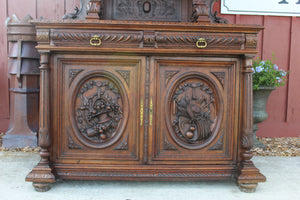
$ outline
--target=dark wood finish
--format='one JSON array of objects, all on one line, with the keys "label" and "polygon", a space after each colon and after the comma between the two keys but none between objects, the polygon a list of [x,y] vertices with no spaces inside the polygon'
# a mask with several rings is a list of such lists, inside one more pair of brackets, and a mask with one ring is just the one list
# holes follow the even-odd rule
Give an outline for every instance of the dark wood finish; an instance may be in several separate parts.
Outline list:
[{"label": "dark wood finish", "polygon": [[244,64],[243,77],[244,75],[243,90],[244,90],[243,95],[243,107],[247,109],[243,110],[242,132],[241,139],[241,161],[239,165],[238,171],[237,180],[238,185],[242,191],[249,192],[254,192],[256,188],[258,183],[266,180],[265,176],[261,174],[250,159],[253,157],[251,150],[253,143],[253,99],[252,76],[252,62],[253,56],[245,55]]},{"label": "dark wood finish", "polygon": [[156,164],[161,163],[179,164],[184,161],[187,164],[213,164],[217,163],[224,164],[230,164],[235,162],[236,154],[232,148],[237,145],[237,140],[231,140],[236,137],[236,125],[234,120],[231,121],[227,116],[233,116],[238,104],[233,97],[235,86],[237,79],[235,75],[237,68],[240,68],[238,59],[214,58],[204,58],[200,59],[192,57],[187,57],[181,58],[175,57],[155,57],[153,60],[154,66],[152,70],[157,72],[154,78],[156,81],[157,88],[153,98],[156,108],[154,112],[153,132],[149,135],[152,137],[152,162]]},{"label": "dark wood finish", "polygon": [[50,158],[50,153],[48,149],[51,145],[50,126],[50,98],[49,65],[49,53],[46,51],[40,51],[41,56],[40,79],[40,86],[41,84],[40,93],[40,110],[39,133],[39,137],[38,144],[42,149],[40,153],[41,160],[35,168],[27,175],[26,180],[32,182],[35,189],[40,192],[48,191],[52,187],[52,183],[55,183],[55,178],[50,167],[49,156]]},{"label": "dark wood finish", "polygon": [[[25,180],[48,185],[54,181],[53,173],[57,178],[87,180],[178,180],[182,181],[197,180],[226,180],[235,177],[241,189],[248,192],[253,192],[259,182],[266,181],[250,160],[252,156],[250,149],[252,145],[252,87],[251,60],[256,53],[257,34],[263,28],[259,26],[227,25],[219,24],[176,22],[152,22],[101,20],[60,20],[56,21],[34,20],[37,29],[38,49],[42,55],[41,105],[40,144],[43,149],[41,156],[42,160]],[[47,60],[49,55],[49,68]]]},{"label": "dark wood finish", "polygon": [[75,12],[64,15],[63,19],[95,19],[118,20],[148,21],[166,21],[189,22],[214,23],[228,23],[228,20],[218,17],[216,12],[213,12],[213,5],[217,0],[131,0],[129,1],[125,0],[81,0],[81,8],[76,7]]}]

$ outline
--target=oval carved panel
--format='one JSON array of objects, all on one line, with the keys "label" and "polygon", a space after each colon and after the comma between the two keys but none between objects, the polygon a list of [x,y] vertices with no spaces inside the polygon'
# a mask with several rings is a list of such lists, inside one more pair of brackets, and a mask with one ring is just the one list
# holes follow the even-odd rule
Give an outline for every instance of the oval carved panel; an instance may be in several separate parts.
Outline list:
[{"label": "oval carved panel", "polygon": [[87,78],[81,83],[77,90],[75,97],[73,111],[73,115],[77,131],[75,131],[77,136],[81,142],[87,146],[95,148],[105,148],[115,143],[120,137],[123,131],[123,129],[127,120],[127,109],[128,103],[126,95],[121,95],[125,93],[120,88],[118,82],[105,75],[98,74],[98,75]]},{"label": "oval carved panel", "polygon": [[191,75],[186,75],[176,83],[171,91],[167,96],[167,105],[168,103],[166,114],[167,124],[170,134],[177,144],[188,149],[194,149],[201,148],[209,144],[209,143],[215,136],[216,130],[220,124],[220,118],[222,111],[222,100],[220,97],[220,93],[216,87],[212,79],[203,74],[189,74]]}]

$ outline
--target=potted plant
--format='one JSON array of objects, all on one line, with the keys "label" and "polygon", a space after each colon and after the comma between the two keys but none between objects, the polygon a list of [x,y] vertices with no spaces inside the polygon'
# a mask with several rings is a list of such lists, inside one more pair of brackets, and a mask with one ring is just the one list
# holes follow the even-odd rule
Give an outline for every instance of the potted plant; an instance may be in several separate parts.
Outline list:
[{"label": "potted plant", "polygon": [[266,106],[268,98],[271,92],[277,88],[277,87],[285,85],[287,78],[287,72],[281,69],[275,64],[272,62],[276,60],[273,53],[273,58],[270,60],[263,60],[258,59],[253,61],[253,69],[252,67],[253,73],[253,119],[254,143],[254,147],[266,148],[263,144],[257,140],[256,133],[258,129],[257,124],[265,121],[268,117],[266,110]]}]

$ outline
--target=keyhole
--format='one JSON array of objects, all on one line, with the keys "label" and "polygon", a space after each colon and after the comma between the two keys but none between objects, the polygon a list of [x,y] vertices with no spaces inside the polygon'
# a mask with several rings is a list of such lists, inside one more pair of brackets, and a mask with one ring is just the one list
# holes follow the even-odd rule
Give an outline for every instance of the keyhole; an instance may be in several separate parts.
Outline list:
[{"label": "keyhole", "polygon": [[145,13],[149,13],[151,10],[151,3],[147,1],[145,3],[144,1],[143,8],[143,9]]}]

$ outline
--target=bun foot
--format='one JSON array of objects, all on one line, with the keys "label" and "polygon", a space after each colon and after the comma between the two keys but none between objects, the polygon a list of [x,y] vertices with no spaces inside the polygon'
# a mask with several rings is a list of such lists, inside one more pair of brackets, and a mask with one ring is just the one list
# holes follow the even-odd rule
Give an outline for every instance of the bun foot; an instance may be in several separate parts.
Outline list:
[{"label": "bun foot", "polygon": [[49,191],[52,187],[52,183],[32,183],[32,184],[37,192],[44,192]]},{"label": "bun foot", "polygon": [[256,186],[257,188],[258,183],[239,183],[238,185],[240,190],[243,192],[250,193],[254,193],[256,190]]}]

